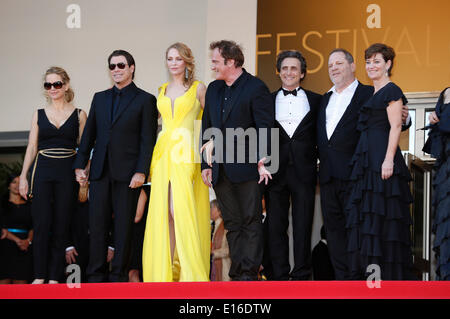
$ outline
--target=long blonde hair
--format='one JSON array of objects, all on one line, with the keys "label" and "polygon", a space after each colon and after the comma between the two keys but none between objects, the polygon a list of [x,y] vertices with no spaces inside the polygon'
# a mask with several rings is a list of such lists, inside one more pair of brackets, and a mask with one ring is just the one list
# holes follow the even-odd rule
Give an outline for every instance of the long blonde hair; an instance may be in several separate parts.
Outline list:
[{"label": "long blonde hair", "polygon": [[192,84],[195,80],[195,60],[191,50],[188,46],[182,43],[178,42],[176,42],[167,48],[166,53],[166,60],[169,50],[173,48],[177,50],[179,54],[185,63],[187,71],[187,78],[185,75],[184,80],[184,85],[188,88],[190,88]]},{"label": "long blonde hair", "polygon": [[[70,86],[70,78],[67,73],[63,68],[55,66],[51,66],[46,72],[44,76],[44,82],[46,79],[47,75],[52,74],[56,74],[60,76],[64,84],[68,84],[69,85],[68,89],[65,93],[65,98],[66,102],[70,103],[74,98],[74,92]],[[46,97],[48,102],[50,102],[50,99],[46,93],[45,95]]]}]

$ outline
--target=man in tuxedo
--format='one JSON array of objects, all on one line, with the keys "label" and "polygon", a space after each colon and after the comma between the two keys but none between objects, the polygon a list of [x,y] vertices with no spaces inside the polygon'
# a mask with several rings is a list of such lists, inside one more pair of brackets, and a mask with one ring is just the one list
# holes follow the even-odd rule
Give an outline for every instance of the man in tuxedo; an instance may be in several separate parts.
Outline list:
[{"label": "man in tuxedo", "polygon": [[[302,88],[300,84],[305,79],[307,66],[303,55],[297,51],[282,51],[277,58],[277,68],[282,84],[280,89],[272,93],[275,110],[275,127],[279,128],[280,134],[279,146],[280,162],[280,167],[269,184],[266,194],[269,251],[270,259],[272,264],[273,280],[309,280],[312,274],[311,261],[311,239],[317,178],[316,117],[321,95]],[[294,262],[292,272],[289,261],[289,238],[287,232],[289,224],[288,214],[292,203],[292,223]]]},{"label": "man in tuxedo", "polygon": [[[322,98],[319,110],[317,124],[317,141],[320,162],[319,169],[319,174],[321,205],[322,214],[326,230],[330,255],[337,280],[347,280],[360,278],[352,278],[348,271],[346,226],[345,209],[349,186],[348,181],[351,171],[350,162],[359,139],[360,133],[357,128],[360,107],[372,96],[374,91],[373,87],[361,84],[355,77],[355,63],[352,55],[344,49],[338,48],[330,52],[328,63],[329,76],[334,85]],[[404,105],[402,117],[404,123],[408,120],[408,109]],[[408,128],[411,124],[410,120],[408,125],[403,125],[403,130]]]},{"label": "man in tuxedo", "polygon": [[[89,221],[90,237],[90,253],[87,273],[89,282],[102,282],[107,280],[107,237],[112,212],[114,212],[114,255],[109,281],[128,281],[127,267],[129,262],[132,225],[141,186],[144,182],[148,173],[154,145],[156,140],[157,122],[156,100],[154,96],[140,89],[134,84],[135,62],[131,54],[123,50],[116,50],[108,58],[110,73],[114,86],[110,89],[95,93],[74,165],[77,181],[81,184],[86,183],[89,176],[90,183]],[[92,147],[94,150],[89,172],[86,168]]]},{"label": "man in tuxedo", "polygon": [[[211,43],[210,48],[212,52],[212,70],[215,74],[216,80],[209,84],[205,98],[205,107],[202,120],[202,133],[206,158],[202,162],[202,177],[205,184],[213,187],[222,212],[232,262],[229,274],[232,280],[257,280],[257,274],[262,261],[263,245],[262,230],[262,192],[260,182],[267,182],[271,175],[264,165],[265,155],[259,147],[264,142],[269,150],[270,134],[265,135],[265,141],[259,142],[261,129],[269,132],[273,126],[274,116],[273,103],[268,89],[262,81],[246,72],[242,66],[244,62],[244,56],[241,49],[235,42],[223,40]],[[220,160],[219,152],[224,155]],[[211,158],[214,148],[214,160]]]}]

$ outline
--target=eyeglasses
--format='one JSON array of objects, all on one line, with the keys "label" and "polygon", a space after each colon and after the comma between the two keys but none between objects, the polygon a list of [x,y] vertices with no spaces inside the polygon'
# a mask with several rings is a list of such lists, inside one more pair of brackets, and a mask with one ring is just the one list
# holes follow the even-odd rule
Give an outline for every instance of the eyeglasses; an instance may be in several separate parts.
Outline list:
[{"label": "eyeglasses", "polygon": [[56,89],[61,89],[64,84],[62,81],[57,81],[53,83],[47,82],[45,82],[44,85],[45,90],[50,90],[52,86]]},{"label": "eyeglasses", "polygon": [[111,71],[115,69],[116,67],[116,66],[120,69],[124,69],[127,64],[120,62],[116,64],[109,64],[109,68]]}]

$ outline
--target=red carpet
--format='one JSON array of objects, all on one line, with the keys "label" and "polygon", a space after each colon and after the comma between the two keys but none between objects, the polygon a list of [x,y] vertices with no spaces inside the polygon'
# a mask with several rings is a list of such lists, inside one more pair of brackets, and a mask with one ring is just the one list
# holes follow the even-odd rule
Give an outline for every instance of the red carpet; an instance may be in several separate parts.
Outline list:
[{"label": "red carpet", "polygon": [[420,281],[408,282],[380,281],[381,288],[368,288],[366,282],[320,282],[308,281],[306,282],[214,282],[198,283],[194,282],[186,283],[116,283],[94,284],[81,284],[81,288],[69,288],[66,284],[48,285],[0,285],[0,299],[450,299],[450,282],[424,282]]}]

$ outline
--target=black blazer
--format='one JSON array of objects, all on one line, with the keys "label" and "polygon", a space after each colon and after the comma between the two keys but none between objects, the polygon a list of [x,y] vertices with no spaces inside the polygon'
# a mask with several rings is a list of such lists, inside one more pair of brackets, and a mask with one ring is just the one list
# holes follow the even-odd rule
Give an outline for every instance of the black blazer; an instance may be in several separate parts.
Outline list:
[{"label": "black blazer", "polygon": [[[304,183],[316,183],[317,173],[317,158],[316,135],[316,130],[317,114],[322,95],[303,89],[306,94],[309,103],[310,109],[296,129],[291,139],[279,122],[275,120],[275,127],[279,128],[279,159],[280,166],[278,172],[272,176],[275,183],[278,178],[284,179],[284,173],[289,163],[294,165],[296,174],[298,180]],[[281,88],[271,94],[274,102],[274,113],[275,111],[275,99]]]},{"label": "black blazer", "polygon": [[94,148],[91,164],[89,180],[98,180],[103,172],[106,156],[112,178],[118,181],[129,182],[134,174],[138,172],[148,175],[154,145],[156,140],[157,124],[156,98],[151,94],[140,89],[132,82],[129,87],[130,91],[122,97],[114,118],[111,122],[111,112],[113,100],[113,92],[112,88],[95,94],[91,106],[75,162],[73,168],[85,168],[90,156],[91,149]]},{"label": "black blazer", "polygon": [[[219,148],[222,144],[224,168],[227,178],[234,183],[238,183],[258,179],[257,162],[260,159],[258,150],[256,154],[250,154],[251,150],[259,145],[259,137],[258,129],[262,128],[266,128],[268,132],[267,137],[268,154],[270,155],[270,128],[272,128],[274,123],[274,114],[273,101],[271,97],[270,92],[264,82],[248,73],[243,69],[242,78],[236,88],[236,97],[228,108],[224,110],[221,118],[222,92],[226,84],[224,80],[217,80],[210,83],[206,92],[204,113],[202,119],[202,142],[205,143],[210,139],[211,134],[206,134],[208,129],[215,129],[220,131],[223,138],[223,144],[218,137],[214,136],[215,155],[218,155]],[[255,128],[257,132],[258,145],[250,145],[248,138],[238,138],[231,136],[229,131],[229,136],[233,141],[232,145],[227,145],[227,128],[235,129],[240,128],[244,130],[251,128]],[[214,186],[217,183],[219,175],[219,163],[214,162],[212,169],[212,182]],[[237,163],[237,149],[242,146],[245,151],[245,159],[243,163]],[[225,163],[227,154],[232,148],[234,151],[234,162]],[[210,168],[202,157],[201,169]],[[239,142],[243,143],[238,147]]]},{"label": "black blazer", "polygon": [[359,83],[353,96],[351,101],[335,129],[329,141],[326,131],[326,109],[332,92],[327,92],[322,98],[319,109],[317,123],[317,142],[320,162],[319,169],[319,180],[321,184],[327,183],[332,177],[343,180],[347,180],[351,172],[351,168],[349,164],[359,139],[360,133],[357,129],[358,120],[360,107],[373,95],[374,87]]}]

